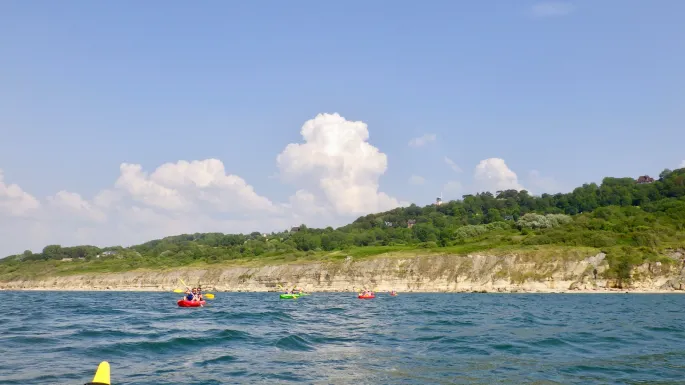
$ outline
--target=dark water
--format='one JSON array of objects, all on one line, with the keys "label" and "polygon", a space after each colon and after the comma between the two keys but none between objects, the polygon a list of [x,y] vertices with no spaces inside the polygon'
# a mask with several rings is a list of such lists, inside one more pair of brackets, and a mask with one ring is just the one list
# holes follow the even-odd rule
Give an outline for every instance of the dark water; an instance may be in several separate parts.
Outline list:
[{"label": "dark water", "polygon": [[278,300],[278,294],[220,294],[204,308],[177,308],[177,295],[160,293],[2,292],[5,299],[0,315],[0,384],[82,384],[90,380],[99,362],[105,359],[111,363],[113,384],[235,384],[258,383],[373,384],[685,384],[685,295],[627,295],[401,294],[397,297],[381,295],[374,300],[359,300],[352,294],[315,294],[295,300]]}]

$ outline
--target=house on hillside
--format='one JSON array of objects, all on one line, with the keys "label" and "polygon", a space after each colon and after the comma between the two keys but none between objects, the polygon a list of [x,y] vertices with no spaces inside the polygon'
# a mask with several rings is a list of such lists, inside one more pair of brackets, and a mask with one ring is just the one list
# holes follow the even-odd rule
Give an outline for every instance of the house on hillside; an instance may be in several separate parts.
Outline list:
[{"label": "house on hillside", "polygon": [[300,231],[300,227],[298,226],[294,227],[293,226],[290,230],[290,232],[296,232]]},{"label": "house on hillside", "polygon": [[116,255],[118,253],[115,251],[111,251],[105,251],[100,254],[96,255],[96,258],[112,256]]},{"label": "house on hillside", "polygon": [[407,221],[407,228],[411,228],[416,224],[416,220],[412,219],[411,219]]},{"label": "house on hillside", "polygon": [[643,175],[645,176],[640,176],[636,181],[637,184],[643,184],[652,183],[655,181],[654,178],[651,177],[647,175]]},{"label": "house on hillside", "polygon": [[394,226],[393,225],[393,223],[388,221],[384,221],[385,226],[390,227]]}]

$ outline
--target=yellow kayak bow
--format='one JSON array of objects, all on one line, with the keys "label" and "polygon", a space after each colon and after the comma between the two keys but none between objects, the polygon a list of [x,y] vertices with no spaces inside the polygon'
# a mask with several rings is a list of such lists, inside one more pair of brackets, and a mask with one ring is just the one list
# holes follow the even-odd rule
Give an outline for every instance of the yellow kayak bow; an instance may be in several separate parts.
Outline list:
[{"label": "yellow kayak bow", "polygon": [[111,385],[110,378],[110,364],[106,361],[102,361],[99,365],[93,378],[91,382],[84,384],[87,385]]}]

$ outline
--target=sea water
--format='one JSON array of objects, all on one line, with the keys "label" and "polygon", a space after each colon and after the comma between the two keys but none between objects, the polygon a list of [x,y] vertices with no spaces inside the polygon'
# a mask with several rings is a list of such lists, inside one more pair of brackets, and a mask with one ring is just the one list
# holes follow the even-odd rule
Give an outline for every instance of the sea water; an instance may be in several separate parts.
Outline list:
[{"label": "sea water", "polygon": [[101,292],[2,292],[5,301],[0,312],[0,384],[82,384],[91,380],[99,361],[110,361],[113,384],[269,384],[282,383],[333,384],[685,384],[685,295],[625,294],[399,294],[396,298],[380,292],[374,300],[358,300],[355,293],[314,294],[294,300],[280,300],[277,293],[220,293],[203,308],[178,308],[176,302],[180,296],[170,293]]}]

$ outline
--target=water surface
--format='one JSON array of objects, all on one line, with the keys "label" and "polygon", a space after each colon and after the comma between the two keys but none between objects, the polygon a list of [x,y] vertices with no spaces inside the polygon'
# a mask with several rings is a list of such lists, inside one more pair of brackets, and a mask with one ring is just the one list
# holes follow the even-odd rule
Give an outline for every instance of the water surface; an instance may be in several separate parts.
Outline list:
[{"label": "water surface", "polygon": [[315,294],[295,300],[280,300],[277,293],[220,293],[204,308],[177,308],[174,293],[86,292],[3,292],[4,297],[14,299],[0,312],[0,384],[82,384],[90,380],[100,360],[111,362],[113,384],[262,384],[285,383],[334,384],[685,384],[685,295],[572,294],[401,294],[396,297],[381,294],[374,300],[358,300],[354,294]]}]

